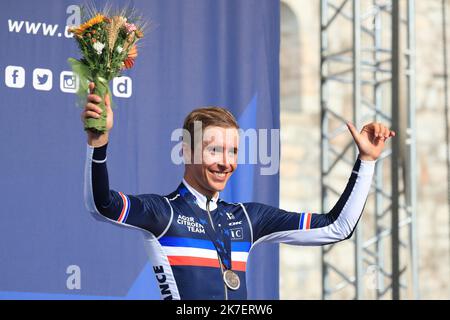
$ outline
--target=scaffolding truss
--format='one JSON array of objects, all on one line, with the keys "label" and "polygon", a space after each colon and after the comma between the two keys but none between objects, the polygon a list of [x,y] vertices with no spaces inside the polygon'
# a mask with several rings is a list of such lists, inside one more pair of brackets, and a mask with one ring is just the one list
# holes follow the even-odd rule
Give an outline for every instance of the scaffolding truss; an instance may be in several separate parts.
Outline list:
[{"label": "scaffolding truss", "polygon": [[[322,212],[328,212],[339,194],[336,185],[343,185],[347,176],[339,176],[344,172],[349,173],[357,155],[357,148],[347,133],[346,122],[351,121],[359,128],[371,121],[382,122],[395,130],[397,135],[387,147],[377,162],[372,188],[363,215],[349,245],[330,245],[322,248],[322,299],[344,298],[365,299],[419,299],[416,223],[416,171],[415,130],[415,81],[414,0],[321,0],[321,160]],[[343,250],[346,259],[342,260]],[[350,31],[353,37],[348,37]]]}]

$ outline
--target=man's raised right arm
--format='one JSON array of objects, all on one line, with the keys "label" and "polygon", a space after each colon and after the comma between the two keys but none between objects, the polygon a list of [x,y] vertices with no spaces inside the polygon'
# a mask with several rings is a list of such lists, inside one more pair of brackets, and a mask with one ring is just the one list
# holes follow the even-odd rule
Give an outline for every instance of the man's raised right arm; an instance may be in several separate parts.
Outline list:
[{"label": "man's raised right arm", "polygon": [[[84,195],[85,205],[89,212],[91,212],[96,219],[104,221],[106,219],[112,222],[140,228],[150,232],[156,236],[161,235],[168,224],[171,213],[170,206],[164,198],[158,195],[130,195],[110,189],[107,166],[107,150],[109,138],[109,130],[111,130],[113,125],[113,114],[110,105],[108,95],[105,99],[107,116],[107,132],[98,134],[86,129],[87,137],[87,149],[85,166],[84,187]],[[87,102],[81,116],[83,123],[85,118],[98,118],[101,111],[97,104],[101,101],[100,97],[91,93],[87,96]],[[93,84],[90,85],[91,92],[93,91]]]},{"label": "man's raised right arm", "polygon": [[[87,135],[87,150],[85,167],[84,188],[85,205],[90,212],[100,214],[112,220],[117,221],[117,214],[119,211],[119,207],[113,205],[109,188],[108,173],[107,171],[106,160],[107,145],[109,140],[109,132],[113,126],[113,113],[111,109],[108,95],[105,99],[107,118],[106,132],[102,134],[96,133],[90,130],[85,130]],[[94,118],[99,119],[103,110],[97,105],[101,102],[102,98],[94,94],[95,83],[90,83],[89,87],[90,93],[87,97],[85,107],[81,115],[81,119],[84,124],[85,119]]]}]

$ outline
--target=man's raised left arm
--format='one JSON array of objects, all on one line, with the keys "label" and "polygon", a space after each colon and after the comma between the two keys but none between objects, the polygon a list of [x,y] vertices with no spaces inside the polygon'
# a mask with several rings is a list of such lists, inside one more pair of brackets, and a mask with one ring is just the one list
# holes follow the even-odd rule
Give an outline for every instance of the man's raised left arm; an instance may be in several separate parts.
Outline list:
[{"label": "man's raised left arm", "polygon": [[249,217],[252,224],[254,237],[253,241],[254,245],[261,242],[279,242],[300,245],[324,245],[348,239],[352,234],[362,214],[370,189],[376,161],[380,155],[387,139],[394,137],[395,133],[380,123],[372,123],[365,125],[359,133],[353,125],[349,123],[348,127],[359,150],[359,154],[345,189],[331,211],[329,213],[321,214],[307,212],[299,213],[288,212],[277,208],[255,203],[248,203],[244,205],[249,213]]}]

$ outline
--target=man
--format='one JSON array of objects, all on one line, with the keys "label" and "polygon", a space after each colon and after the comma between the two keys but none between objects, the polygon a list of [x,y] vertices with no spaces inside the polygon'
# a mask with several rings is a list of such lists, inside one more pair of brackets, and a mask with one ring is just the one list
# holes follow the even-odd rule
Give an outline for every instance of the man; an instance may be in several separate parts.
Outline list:
[{"label": "man", "polygon": [[[238,126],[232,114],[225,109],[216,107],[193,110],[184,121],[183,154],[185,161],[184,180],[174,192],[166,196],[153,194],[129,195],[109,189],[106,156],[109,130],[113,128],[113,113],[106,96],[107,132],[100,135],[87,131],[88,142],[85,175],[85,200],[87,208],[97,217],[128,226],[136,227],[145,231],[147,248],[160,289],[162,299],[246,299],[245,275],[247,258],[252,248],[263,242],[274,242],[301,245],[325,245],[349,239],[362,213],[369,191],[374,169],[375,161],[380,155],[386,140],[396,135],[393,131],[378,123],[367,124],[359,134],[352,124],[347,125],[359,149],[359,155],[344,191],[331,211],[325,214],[289,212],[259,203],[227,203],[219,198],[219,192],[224,189],[228,180],[237,167],[237,158],[239,141]],[[101,112],[97,104],[102,100],[99,96],[89,94],[81,120],[91,117],[98,118]]]}]

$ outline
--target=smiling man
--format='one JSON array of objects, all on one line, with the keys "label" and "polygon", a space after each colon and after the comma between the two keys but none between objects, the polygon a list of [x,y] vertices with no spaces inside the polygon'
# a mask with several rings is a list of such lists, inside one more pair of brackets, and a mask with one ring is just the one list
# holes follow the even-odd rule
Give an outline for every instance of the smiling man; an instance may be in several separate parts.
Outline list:
[{"label": "smiling man", "polygon": [[[245,278],[247,258],[253,248],[264,241],[300,245],[323,245],[337,242],[350,238],[361,216],[370,188],[376,159],[380,156],[386,140],[396,135],[380,123],[369,123],[359,132],[349,123],[348,128],[359,149],[359,154],[345,189],[331,211],[327,213],[297,212],[288,212],[278,208],[259,203],[228,203],[220,199],[219,193],[224,189],[229,178],[237,168],[239,138],[238,125],[232,114],[224,108],[214,107],[195,109],[184,120],[183,151],[185,171],[183,180],[174,192],[165,196],[154,194],[130,195],[110,189],[106,164],[109,133],[113,126],[113,114],[107,98],[107,132],[99,135],[87,130],[88,143],[85,173],[85,203],[89,211],[101,220],[138,228],[144,230],[147,237],[145,242],[159,287],[162,299],[247,299]],[[102,100],[98,96],[90,94],[81,118],[99,118],[101,111],[97,104]]]},{"label": "smiling man", "polygon": [[183,127],[183,153],[185,165],[185,170],[184,179],[190,186],[204,195],[211,198],[217,196],[219,191],[224,189],[228,180],[237,167],[237,160],[239,140],[238,125],[232,114],[226,110],[221,108],[203,108],[192,111],[186,118]]}]

